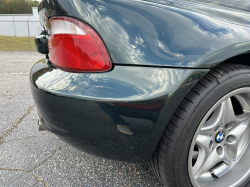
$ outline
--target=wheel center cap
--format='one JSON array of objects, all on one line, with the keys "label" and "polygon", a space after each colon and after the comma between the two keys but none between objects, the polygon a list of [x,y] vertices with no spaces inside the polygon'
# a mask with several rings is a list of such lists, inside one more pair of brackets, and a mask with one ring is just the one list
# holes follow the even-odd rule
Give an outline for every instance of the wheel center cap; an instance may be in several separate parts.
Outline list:
[{"label": "wheel center cap", "polygon": [[216,143],[218,143],[222,142],[222,141],[224,138],[224,133],[225,132],[222,131],[218,132],[215,138]]}]

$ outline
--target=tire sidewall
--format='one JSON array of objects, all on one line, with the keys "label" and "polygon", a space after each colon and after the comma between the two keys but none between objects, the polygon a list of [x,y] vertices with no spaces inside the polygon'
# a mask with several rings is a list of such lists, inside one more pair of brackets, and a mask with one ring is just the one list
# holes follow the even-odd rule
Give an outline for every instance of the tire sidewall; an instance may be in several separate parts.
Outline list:
[{"label": "tire sidewall", "polygon": [[240,88],[246,87],[250,87],[250,75],[247,70],[239,70],[235,76],[229,77],[225,80],[221,82],[219,80],[213,84],[208,87],[199,97],[187,113],[183,121],[183,126],[182,133],[180,133],[180,136],[177,149],[176,150],[176,166],[175,170],[178,186],[192,186],[191,182],[189,178],[188,169],[188,159],[190,147],[194,136],[199,125],[203,118],[212,106],[219,100],[224,96],[231,92]]}]

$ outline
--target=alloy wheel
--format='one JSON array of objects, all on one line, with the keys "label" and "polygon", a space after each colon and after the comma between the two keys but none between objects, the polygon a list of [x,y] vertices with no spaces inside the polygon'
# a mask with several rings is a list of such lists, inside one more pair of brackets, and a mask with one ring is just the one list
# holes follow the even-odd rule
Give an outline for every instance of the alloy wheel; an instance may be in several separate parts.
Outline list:
[{"label": "alloy wheel", "polygon": [[223,97],[210,109],[202,120],[193,138],[189,153],[188,173],[191,181],[194,186],[238,186],[244,183],[250,177],[250,164],[249,160],[250,150],[249,142],[250,138],[250,88],[242,88],[229,93]]}]

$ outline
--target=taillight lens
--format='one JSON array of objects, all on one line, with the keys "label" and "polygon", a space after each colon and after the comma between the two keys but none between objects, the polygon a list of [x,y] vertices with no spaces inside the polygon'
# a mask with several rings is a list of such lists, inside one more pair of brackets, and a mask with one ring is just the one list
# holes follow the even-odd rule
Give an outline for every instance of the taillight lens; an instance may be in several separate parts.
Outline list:
[{"label": "taillight lens", "polygon": [[50,59],[55,66],[62,69],[70,71],[85,72],[95,72],[106,71],[111,69],[111,61],[109,55],[105,46],[103,42],[99,36],[91,27],[84,23],[74,19],[65,17],[50,18],[51,34],[48,39],[49,53]]}]

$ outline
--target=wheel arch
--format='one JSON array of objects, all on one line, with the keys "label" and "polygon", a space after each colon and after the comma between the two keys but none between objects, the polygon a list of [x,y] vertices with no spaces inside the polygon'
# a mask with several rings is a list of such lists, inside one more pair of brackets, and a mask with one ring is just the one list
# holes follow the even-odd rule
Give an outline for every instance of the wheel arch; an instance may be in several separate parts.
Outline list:
[{"label": "wheel arch", "polygon": [[226,63],[233,64],[231,63],[243,65],[250,66],[250,51],[240,54],[237,55],[227,59],[228,60],[226,60],[220,63]]},{"label": "wheel arch", "polygon": [[[200,59],[200,62],[198,67],[203,68],[207,68],[211,69],[218,65],[222,63],[232,63],[246,65],[250,66],[250,60],[248,63],[247,60],[250,59],[250,42],[242,42],[244,43],[240,43],[228,46],[212,54],[211,54],[207,57]],[[238,60],[240,60],[243,62],[238,62]]]}]

